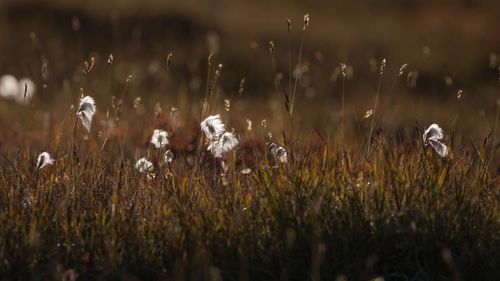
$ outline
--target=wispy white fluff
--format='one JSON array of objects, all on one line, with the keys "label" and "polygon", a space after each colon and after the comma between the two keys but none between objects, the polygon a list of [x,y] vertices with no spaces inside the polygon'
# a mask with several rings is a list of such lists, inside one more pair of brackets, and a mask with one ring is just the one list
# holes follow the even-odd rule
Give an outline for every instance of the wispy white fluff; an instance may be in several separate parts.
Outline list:
[{"label": "wispy white fluff", "polygon": [[220,120],[220,115],[214,115],[208,117],[200,123],[201,130],[204,132],[206,137],[208,141],[213,141],[218,140],[225,131],[225,126],[221,119]]},{"label": "wispy white fluff", "polygon": [[424,146],[431,145],[436,152],[442,157],[446,157],[448,153],[448,149],[446,145],[442,143],[442,139],[444,138],[444,134],[442,129],[440,128],[438,124],[431,124],[425,131],[422,137],[423,137]]},{"label": "wispy white fluff", "polygon": [[438,124],[432,124],[426,129],[423,135],[423,140],[425,144],[429,139],[431,139],[440,140],[444,138],[444,134],[442,129],[440,128]]},{"label": "wispy white fluff", "polygon": [[288,161],[288,155],[286,151],[283,147],[278,147],[276,150],[276,156],[278,160],[282,163],[287,163]]},{"label": "wispy white fluff", "polygon": [[152,171],[154,168],[153,163],[149,161],[145,158],[143,157],[136,162],[135,167],[140,173]]},{"label": "wispy white fluff", "polygon": [[7,75],[2,76],[0,79],[0,95],[2,98],[9,99],[15,99],[16,97],[19,93],[19,84],[17,78],[12,75],[7,74]]},{"label": "wispy white fluff", "polygon": [[231,151],[240,143],[234,134],[229,132],[224,132],[221,137],[216,141],[211,142],[207,149],[207,150],[211,151],[215,158],[221,158],[226,154]]},{"label": "wispy white fluff", "polygon": [[173,161],[174,156],[172,152],[170,151],[172,150],[167,150],[165,153],[164,158],[166,163],[169,164]]},{"label": "wispy white fluff", "polygon": [[269,150],[270,152],[273,156],[276,159],[280,162],[284,164],[288,162],[288,155],[286,149],[274,143],[272,143],[267,146],[269,146]]},{"label": "wispy white fluff", "polygon": [[157,149],[162,148],[167,145],[169,144],[168,137],[169,136],[167,131],[158,129],[155,129],[152,136],[151,141],[151,142]]},{"label": "wispy white fluff", "polygon": [[19,104],[24,105],[28,105],[32,99],[36,91],[36,85],[31,79],[27,78],[21,78],[18,83],[19,91],[17,95],[15,97],[15,101]]},{"label": "wispy white fluff", "polygon": [[53,164],[55,160],[51,157],[49,153],[45,152],[43,152],[38,156],[37,165],[37,169],[41,169],[45,167]]},{"label": "wispy white fluff", "polygon": [[89,96],[85,96],[85,97],[81,99],[79,107],[77,114],[80,118],[84,127],[86,128],[89,133],[90,131],[92,120],[93,115],[96,113],[96,109],[95,102],[93,98]]}]

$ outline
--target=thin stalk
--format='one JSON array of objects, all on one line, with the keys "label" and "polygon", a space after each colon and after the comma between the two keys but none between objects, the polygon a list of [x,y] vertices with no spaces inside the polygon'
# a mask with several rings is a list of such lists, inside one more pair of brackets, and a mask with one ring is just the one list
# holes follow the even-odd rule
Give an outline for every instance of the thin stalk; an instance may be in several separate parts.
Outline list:
[{"label": "thin stalk", "polygon": [[292,88],[292,75],[291,56],[291,19],[287,19],[288,27],[288,77],[289,83],[288,92],[290,92]]},{"label": "thin stalk", "polygon": [[[207,79],[205,92],[203,101],[202,102],[200,110],[200,120],[203,120],[206,116],[206,115],[209,111],[209,103],[208,98],[209,100],[210,86],[210,79],[211,73],[212,59],[214,55],[213,53],[210,53],[207,60]],[[204,111],[204,106],[205,102],[207,105],[207,107]]]},{"label": "thin stalk", "polygon": [[[293,114],[294,106],[296,94],[298,83],[301,77],[300,75],[298,78],[295,78],[293,91],[291,96],[290,113],[291,117]],[[305,36],[305,29],[303,29],[303,32],[302,32],[300,44],[298,57],[297,66],[300,67],[302,55],[304,38]]]},{"label": "thin stalk", "polygon": [[496,114],[495,121],[493,130],[492,149],[491,147],[490,157],[488,157],[485,169],[486,170],[489,166],[494,157],[496,148],[497,148],[496,143],[497,131],[498,127],[498,123],[500,115],[500,104],[497,99]]},{"label": "thin stalk", "polygon": [[342,74],[342,99],[341,104],[342,102],[341,117],[341,142],[345,141],[344,140],[345,134],[344,128],[345,112],[345,82],[346,74],[344,71]]},{"label": "thin stalk", "polygon": [[371,123],[369,136],[367,144],[367,154],[370,152],[371,140],[373,132],[373,127],[374,129],[376,115],[378,103],[382,85],[384,70],[386,62],[384,58],[381,65],[380,72],[378,86],[376,94],[374,106],[373,110],[372,121]]}]

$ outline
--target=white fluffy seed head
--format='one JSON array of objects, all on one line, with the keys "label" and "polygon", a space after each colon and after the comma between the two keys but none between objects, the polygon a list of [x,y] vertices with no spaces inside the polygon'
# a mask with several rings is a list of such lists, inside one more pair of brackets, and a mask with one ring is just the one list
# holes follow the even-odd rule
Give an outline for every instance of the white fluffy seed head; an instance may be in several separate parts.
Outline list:
[{"label": "white fluffy seed head", "polygon": [[431,145],[436,152],[442,157],[446,157],[448,153],[448,149],[446,145],[441,142],[437,140],[431,139],[429,139],[429,145]]},{"label": "white fluffy seed head", "polygon": [[140,173],[153,171],[152,170],[154,169],[153,163],[149,161],[145,158],[143,157],[136,162],[135,167]]},{"label": "white fluffy seed head", "polygon": [[279,161],[284,164],[288,162],[288,156],[286,150],[282,147],[278,147],[276,150],[276,156]]},{"label": "white fluffy seed head", "polygon": [[208,141],[214,141],[218,140],[225,131],[225,126],[221,119],[220,120],[220,115],[214,115],[208,117],[200,123],[201,130],[203,131]]},{"label": "white fluffy seed head", "polygon": [[226,154],[231,151],[240,143],[234,134],[229,132],[226,132],[216,141],[211,142],[209,146],[208,145],[208,150],[211,151],[215,158],[222,158]]},{"label": "white fluffy seed head", "polygon": [[174,156],[172,152],[170,151],[172,150],[167,150],[165,153],[164,158],[166,163],[169,164],[173,161]]},{"label": "white fluffy seed head", "polygon": [[167,145],[169,144],[168,136],[169,136],[168,132],[164,130],[156,129],[154,131],[150,142],[157,148],[162,148]]},{"label": "white fluffy seed head", "polygon": [[96,113],[96,109],[95,102],[93,98],[89,96],[86,96],[80,100],[79,108],[77,114],[80,118],[84,127],[86,128],[89,133],[90,131],[92,120],[93,115]]},{"label": "white fluffy seed head", "polygon": [[43,152],[38,156],[37,165],[37,169],[41,169],[45,167],[53,164],[55,160],[52,158],[48,152]]},{"label": "white fluffy seed head", "polygon": [[279,161],[279,162],[284,164],[288,162],[288,155],[285,148],[281,147],[274,143],[269,143],[271,144],[268,144],[269,151],[274,158]]},{"label": "white fluffy seed head", "polygon": [[448,149],[446,145],[442,143],[442,139],[444,138],[444,134],[442,129],[440,128],[438,124],[431,124],[425,131],[422,137],[425,146],[429,145],[442,157],[446,157],[448,153]]},{"label": "white fluffy seed head", "polygon": [[438,126],[440,125],[433,123],[435,124],[430,125],[425,131],[423,135],[423,138],[424,144],[427,144],[428,140],[432,139],[437,140],[441,140],[444,138],[444,134],[442,129]]}]

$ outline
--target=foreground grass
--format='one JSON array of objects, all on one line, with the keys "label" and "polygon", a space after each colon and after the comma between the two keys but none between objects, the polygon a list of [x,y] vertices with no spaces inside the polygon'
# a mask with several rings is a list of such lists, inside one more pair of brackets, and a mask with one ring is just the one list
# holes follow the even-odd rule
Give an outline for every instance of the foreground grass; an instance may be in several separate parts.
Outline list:
[{"label": "foreground grass", "polygon": [[[58,279],[76,272],[80,279],[102,279],[128,278],[178,280],[306,280],[369,280],[378,276],[390,280],[497,280],[500,276],[500,192],[497,181],[488,175],[479,150],[465,149],[443,160],[419,143],[408,140],[403,143],[388,145],[385,139],[377,139],[371,155],[320,146],[295,148],[289,164],[276,166],[265,152],[254,152],[255,163],[251,164],[234,160],[243,158],[236,154],[228,159],[229,170],[223,175],[220,165],[207,155],[200,157],[178,153],[172,166],[157,165],[154,175],[143,175],[134,170],[132,161],[122,159],[118,154],[80,151],[74,156],[61,157],[54,166],[37,172],[27,150],[1,167],[0,183],[0,276],[5,279]],[[248,174],[240,173],[246,164],[253,170]]]}]

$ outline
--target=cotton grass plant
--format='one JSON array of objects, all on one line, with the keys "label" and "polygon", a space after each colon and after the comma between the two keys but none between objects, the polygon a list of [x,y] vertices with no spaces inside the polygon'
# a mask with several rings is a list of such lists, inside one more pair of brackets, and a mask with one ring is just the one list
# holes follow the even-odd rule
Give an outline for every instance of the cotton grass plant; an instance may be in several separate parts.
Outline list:
[{"label": "cotton grass plant", "polygon": [[84,96],[80,101],[77,113],[77,115],[80,119],[82,123],[82,124],[89,133],[90,131],[93,117],[96,112],[96,108],[94,99],[93,98],[89,96]]},{"label": "cotton grass plant", "polygon": [[135,165],[135,169],[138,170],[139,173],[151,172],[154,170],[154,166],[152,162],[143,157],[138,160],[137,161]]},{"label": "cotton grass plant", "polygon": [[164,130],[156,129],[155,129],[151,138],[150,142],[158,149],[162,148],[169,144],[168,138],[169,136],[168,132]]},{"label": "cotton grass plant", "polygon": [[37,169],[39,170],[51,165],[54,164],[55,160],[55,159],[52,158],[48,152],[43,152],[38,156],[37,163]]},{"label": "cotton grass plant", "polygon": [[442,143],[444,136],[443,130],[440,128],[438,124],[432,124],[427,128],[423,134],[422,139],[423,137],[423,142],[425,146],[429,145],[442,157],[446,157],[448,153],[448,149],[446,145]]}]

